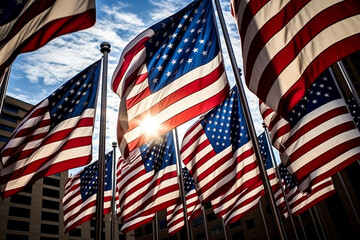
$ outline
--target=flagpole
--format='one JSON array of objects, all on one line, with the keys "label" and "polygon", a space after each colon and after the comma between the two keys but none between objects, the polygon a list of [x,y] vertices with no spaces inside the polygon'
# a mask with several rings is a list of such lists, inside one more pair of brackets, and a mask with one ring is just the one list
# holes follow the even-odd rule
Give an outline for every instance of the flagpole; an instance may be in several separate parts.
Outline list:
[{"label": "flagpole", "polygon": [[102,42],[100,46],[103,54],[103,63],[102,86],[101,102],[100,125],[99,147],[98,173],[98,185],[97,190],[96,213],[95,240],[101,240],[102,238],[103,226],[102,222],[103,218],[103,209],[104,189],[105,173],[104,175],[105,167],[105,138],[106,122],[106,118],[107,82],[108,55],[110,51],[110,44],[106,42]]},{"label": "flagpole", "polygon": [[305,230],[303,225],[302,220],[299,214],[297,217],[300,224],[300,226],[302,230],[304,237],[305,240],[307,240],[307,238]]},{"label": "flagpole", "polygon": [[228,240],[227,233],[227,231],[224,219],[225,218],[221,217],[224,231],[225,240]]},{"label": "flagpole", "polygon": [[311,208],[313,208],[316,216],[319,223],[320,228],[323,236],[325,240],[327,238],[325,232],[320,218],[316,207],[315,205]]},{"label": "flagpole", "polygon": [[184,221],[186,229],[187,234],[187,238],[188,240],[192,240],[191,230],[190,229],[188,221],[188,214],[186,203],[186,199],[184,187],[184,183],[182,169],[180,158],[180,154],[179,145],[178,139],[177,128],[172,129],[173,137],[175,140],[176,156],[177,168],[179,177],[179,181],[180,187],[179,185],[180,190],[181,200],[183,204]]},{"label": "flagpole", "polygon": [[298,240],[299,238],[296,229],[291,211],[287,198],[287,196],[285,192],[284,187],[282,183],[281,176],[275,160],[275,156],[273,151],[271,142],[270,141],[269,131],[265,123],[263,123],[264,133],[265,131],[265,136],[267,143],[267,144],[269,147],[270,156],[273,164],[276,171],[276,174],[279,181],[281,191],[283,195],[286,208],[288,212],[291,224],[295,234],[295,238]]},{"label": "flagpole", "polygon": [[204,221],[204,224],[206,236],[206,240],[209,240],[209,235],[207,223],[206,213],[205,206],[202,205],[202,209]]},{"label": "flagpole", "polygon": [[239,95],[241,102],[241,106],[243,110],[247,126],[249,130],[249,134],[252,141],[260,172],[263,182],[268,201],[273,214],[272,213],[277,230],[280,239],[286,239],[285,234],[283,227],[280,222],[280,217],[277,211],[274,197],[271,190],[271,187],[266,174],[266,170],[264,164],[262,160],[260,149],[258,144],[254,126],[253,123],[245,93],[241,80],[240,75],[230,40],[229,36],[220,4],[218,0],[214,0],[219,18],[224,37],[228,51],[232,66],[236,81],[237,86],[239,91]]},{"label": "flagpole", "polygon": [[352,83],[345,67],[342,61],[338,61],[337,64],[340,69],[341,72],[349,88],[357,103],[358,107],[360,107],[360,99],[356,91],[356,89]]},{"label": "flagpole", "polygon": [[2,76],[1,75],[2,80],[0,86],[0,114],[2,111],[3,104],[6,96],[6,93],[8,85],[10,74],[11,69],[12,65],[11,65],[5,69]]},{"label": "flagpole", "polygon": [[265,219],[265,218],[262,207],[261,201],[258,202],[260,211],[264,225],[265,231],[266,231],[267,239],[270,240],[270,238],[267,226]]},{"label": "flagpole", "polygon": [[312,211],[311,207],[308,211],[310,215],[311,221],[312,221],[315,228],[316,233],[319,240],[321,240],[321,238],[319,230],[313,214]]},{"label": "flagpole", "polygon": [[159,230],[158,223],[158,213],[156,212],[154,217],[153,226],[153,240],[159,240],[159,235],[158,228]]},{"label": "flagpole", "polygon": [[118,143],[114,142],[112,144],[113,149],[112,168],[112,174],[113,178],[112,185],[112,193],[111,212],[112,212],[111,219],[111,240],[115,240],[116,216],[116,207],[115,203],[116,185],[116,150],[117,144]]}]

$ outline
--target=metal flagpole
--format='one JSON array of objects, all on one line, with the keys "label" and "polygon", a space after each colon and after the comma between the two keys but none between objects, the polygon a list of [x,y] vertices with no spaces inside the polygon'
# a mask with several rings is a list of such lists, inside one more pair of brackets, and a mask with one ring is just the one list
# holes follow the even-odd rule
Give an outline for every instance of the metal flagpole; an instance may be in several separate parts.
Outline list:
[{"label": "metal flagpole", "polygon": [[104,189],[105,173],[104,175],[105,167],[105,141],[106,119],[107,81],[108,55],[110,51],[110,44],[106,42],[102,42],[100,46],[103,54],[103,64],[102,87],[101,103],[100,124],[99,148],[98,169],[98,183],[97,190],[96,213],[95,239],[98,240],[102,239],[103,225],[103,207],[104,193]]},{"label": "metal flagpole", "polygon": [[153,226],[153,240],[159,240],[159,234],[158,229],[159,231],[158,218],[158,213],[156,212],[154,217]]},{"label": "metal flagpole", "polygon": [[284,187],[282,183],[281,176],[278,168],[277,165],[272,147],[271,148],[272,145],[270,141],[269,132],[267,127],[265,123],[263,123],[264,133],[265,131],[265,136],[267,143],[267,144],[269,147],[270,156],[273,164],[276,171],[276,174],[279,181],[281,191],[283,195],[286,208],[288,212],[291,224],[294,231],[295,237],[297,240],[299,239],[296,228],[294,222],[290,207],[288,202],[286,193],[285,192]]},{"label": "metal flagpole", "polygon": [[311,208],[313,208],[317,219],[319,223],[320,228],[322,232],[322,234],[325,240],[327,238],[325,232],[320,218],[316,207],[315,205]]},{"label": "metal flagpole", "polygon": [[344,78],[349,88],[357,103],[358,107],[360,107],[360,99],[356,91],[356,89],[352,83],[344,65],[342,61],[338,61],[337,63]]},{"label": "metal flagpole", "polygon": [[265,168],[264,164],[262,160],[261,154],[257,140],[257,138],[251,116],[250,111],[243,86],[240,78],[240,74],[230,40],[229,36],[220,4],[218,0],[214,0],[222,29],[224,37],[227,47],[232,66],[236,81],[237,86],[239,91],[239,95],[241,102],[241,106],[243,110],[249,132],[250,138],[251,138],[255,153],[258,163],[265,190],[267,197],[272,213],[277,230],[280,239],[286,239],[285,235],[285,231],[280,221],[280,217],[277,211],[274,197],[272,193],[270,184],[267,177]]},{"label": "metal flagpole", "polygon": [[11,65],[5,69],[3,75],[0,77],[2,78],[0,84],[0,112],[1,114],[2,110],[3,105],[6,95],[7,88],[9,80],[11,68],[12,65]]},{"label": "metal flagpole", "polygon": [[312,221],[315,228],[316,233],[319,240],[321,240],[320,231],[319,233],[318,227],[313,214],[311,209],[311,207],[308,211],[310,215],[311,221]]},{"label": "metal flagpole", "polygon": [[189,226],[187,212],[188,214],[186,203],[186,199],[184,187],[184,183],[182,169],[180,158],[180,152],[178,139],[177,128],[174,128],[172,131],[174,139],[175,139],[175,145],[176,151],[175,151],[177,155],[176,157],[177,167],[179,177],[179,181],[180,187],[179,185],[180,190],[181,200],[183,204],[184,221],[186,229],[187,234],[187,238],[188,240],[192,240],[191,230]]},{"label": "metal flagpole", "polygon": [[204,224],[206,236],[206,240],[209,240],[209,235],[207,223],[206,213],[205,206],[202,205],[202,209],[204,221]]},{"label": "metal flagpole", "polygon": [[112,192],[111,211],[112,212],[111,219],[111,240],[115,240],[115,236],[116,220],[116,207],[115,203],[116,185],[116,150],[117,144],[118,143],[114,142],[112,144],[113,149],[112,168],[112,177],[113,175],[112,182]]},{"label": "metal flagpole", "polygon": [[307,238],[305,230],[303,225],[302,220],[299,214],[297,217],[301,227],[302,231],[303,231],[304,239],[307,240]]},{"label": "metal flagpole", "polygon": [[264,225],[265,231],[266,231],[267,239],[270,240],[270,238],[267,226],[265,219],[265,218],[262,207],[261,201],[258,202],[260,211]]},{"label": "metal flagpole", "polygon": [[225,224],[224,218],[222,217],[221,216],[224,231],[225,240],[228,240],[227,234],[227,230]]},{"label": "metal flagpole", "polygon": [[337,172],[337,175],[338,177],[342,187],[345,193],[346,199],[347,197],[348,202],[350,205],[353,212],[354,216],[355,217],[358,224],[359,226],[360,224],[360,222],[359,217],[357,213],[353,203],[347,189],[342,177],[340,173],[341,172]]}]

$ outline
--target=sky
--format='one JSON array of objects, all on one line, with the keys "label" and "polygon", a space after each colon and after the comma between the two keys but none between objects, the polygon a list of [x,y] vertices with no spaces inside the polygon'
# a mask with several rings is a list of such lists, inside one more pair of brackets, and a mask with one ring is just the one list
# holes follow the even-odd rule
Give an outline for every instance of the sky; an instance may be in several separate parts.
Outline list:
[{"label": "sky", "polygon": [[[94,62],[102,57],[99,46],[103,41],[111,44],[111,51],[108,56],[107,98],[106,131],[106,141],[105,148],[106,152],[112,151],[112,142],[116,142],[116,124],[120,99],[110,88],[112,75],[117,65],[123,49],[133,38],[149,27],[175,13],[190,3],[190,0],[123,0],[119,1],[109,0],[96,0],[96,22],[94,26],[85,30],[69,34],[56,38],[43,47],[33,52],[20,54],[13,63],[7,93],[11,96],[34,105],[38,103],[49,95],[65,82]],[[220,0],[227,27],[238,66],[242,69],[241,45],[235,20],[230,13],[230,0]],[[243,83],[257,134],[258,136],[263,131],[262,124],[262,119],[258,111],[258,100],[246,87]],[[222,32],[218,23],[222,48],[225,59],[226,70],[231,87],[235,85],[235,81]],[[98,105],[93,141],[93,158],[98,159],[100,105]],[[178,127],[180,145],[184,133],[194,120]]]}]

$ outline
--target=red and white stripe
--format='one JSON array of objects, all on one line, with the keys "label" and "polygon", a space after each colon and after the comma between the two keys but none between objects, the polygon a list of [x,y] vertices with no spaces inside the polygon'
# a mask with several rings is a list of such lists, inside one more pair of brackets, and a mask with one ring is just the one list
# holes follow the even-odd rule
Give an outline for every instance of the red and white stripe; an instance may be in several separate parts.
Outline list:
[{"label": "red and white stripe", "polygon": [[129,153],[137,147],[150,140],[141,122],[150,115],[161,126],[157,135],[162,135],[175,127],[180,125],[193,118],[211,109],[223,101],[227,95],[229,90],[221,52],[210,62],[187,73],[155,93],[151,93],[148,84],[148,72],[145,60],[146,55],[145,46],[145,42],[154,35],[153,30],[148,29],[135,38],[124,50],[121,57],[112,79],[112,90],[120,96],[121,100],[119,109],[118,130],[117,128],[119,147],[125,159],[128,159]]},{"label": "red and white stripe", "polygon": [[1,154],[3,168],[0,175],[1,192],[4,198],[16,193],[28,185],[43,177],[67,170],[85,165],[91,161],[92,151],[92,138],[95,109],[87,109],[79,116],[65,120],[59,124],[50,132],[50,115],[48,111],[48,100],[47,98],[33,108],[22,121],[13,134],[10,141],[3,147]]},{"label": "red and white stripe", "polygon": [[179,187],[177,173],[176,164],[171,165],[154,174],[154,171],[146,172],[139,150],[137,149],[136,157],[130,164],[119,158],[117,173],[117,190],[119,198],[117,205],[117,214],[120,219],[120,223],[123,224],[121,231],[126,232],[136,228],[144,224],[153,220],[154,213],[155,213],[172,205],[176,204],[179,197]]},{"label": "red and white stripe", "polygon": [[[184,219],[183,206],[181,201],[177,203],[177,204],[167,208],[167,217],[166,215],[168,231],[169,235],[173,235],[184,227]],[[189,222],[197,216],[202,213],[202,206],[195,189],[193,189],[186,193],[186,205],[188,217]]]},{"label": "red and white stripe", "polygon": [[[74,176],[69,178],[66,183],[64,187],[63,209],[64,213],[64,231],[67,232],[88,221],[95,217],[96,209],[96,199],[97,195],[95,194],[89,198],[83,203],[80,190],[80,172]],[[111,211],[112,190],[104,191],[104,198],[103,213],[104,215],[110,213]]]},{"label": "red and white stripe", "polygon": [[355,126],[344,101],[339,99],[324,105],[307,115],[292,128],[288,122],[273,111],[263,103],[260,104],[260,111],[263,117],[264,121],[269,127],[272,143],[280,152],[280,156],[282,161],[290,173],[296,176],[299,182],[299,189],[303,191],[307,190],[311,185],[319,182],[329,177],[349,164],[360,158],[360,149],[359,144],[360,138],[360,134],[358,130]]},{"label": "red and white stripe", "polygon": [[360,50],[360,5],[358,0],[320,0],[314,1],[308,0],[298,1],[282,0],[278,1],[239,0],[232,4],[240,35],[242,43],[242,52],[246,84],[252,92],[279,114],[285,116],[305,94],[307,89],[323,71],[337,61],[354,52]]},{"label": "red and white stripe", "polygon": [[95,0],[80,0],[76,1],[70,0],[44,1],[34,0],[29,0],[17,18],[6,24],[0,27],[0,73],[16,58],[19,53],[33,51],[43,46],[51,40],[58,36],[91,27],[95,24]]},{"label": "red and white stripe", "polygon": [[201,202],[205,203],[219,196],[225,191],[235,184],[235,182],[239,183],[238,190],[242,191],[257,182],[256,177],[259,174],[257,166],[255,154],[251,142],[246,143],[234,152],[231,145],[218,154],[216,153],[211,145],[201,124],[201,118],[185,133],[180,153],[183,162],[193,177],[196,184],[199,196]]}]

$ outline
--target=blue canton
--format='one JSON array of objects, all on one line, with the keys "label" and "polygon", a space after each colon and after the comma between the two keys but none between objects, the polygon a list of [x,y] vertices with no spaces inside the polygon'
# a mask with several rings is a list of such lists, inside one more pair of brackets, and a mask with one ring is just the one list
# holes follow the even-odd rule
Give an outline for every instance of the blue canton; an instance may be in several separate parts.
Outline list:
[{"label": "blue canton", "polygon": [[[97,193],[98,181],[97,182],[98,176],[98,161],[95,162],[85,167],[80,174],[80,190],[83,202],[87,200],[89,198]],[[112,180],[112,160],[113,156],[112,155],[112,151],[108,153],[107,152],[105,159],[105,181],[104,190],[106,191],[111,190]]]},{"label": "blue canton", "polygon": [[21,12],[28,1],[29,0],[2,0],[0,3],[0,26],[4,25],[10,22],[18,17],[18,16]]},{"label": "blue canton", "polygon": [[298,185],[298,183],[295,177],[291,175],[283,164],[280,164],[278,167],[280,174],[281,177],[284,181],[287,188],[292,189]]},{"label": "blue canton", "polygon": [[187,169],[188,168],[182,168],[183,178],[184,182],[184,186],[185,194],[191,191],[191,190],[195,189],[195,184],[193,178]]},{"label": "blue canton", "polygon": [[273,164],[271,158],[269,147],[267,143],[267,138],[266,140],[265,132],[264,132],[259,136],[258,137],[258,141],[260,150],[263,160],[265,164],[265,168],[268,169],[273,168]]},{"label": "blue canton", "polygon": [[154,171],[156,173],[162,169],[166,167],[171,165],[176,164],[176,160],[175,147],[173,137],[171,132],[157,138],[151,142],[140,147],[141,157],[142,155],[142,160],[144,164],[146,172]]},{"label": "blue canton", "polygon": [[353,120],[355,123],[358,129],[360,130],[360,113],[359,106],[358,106],[356,101],[354,97],[352,97],[347,100],[347,104],[349,108],[349,110],[352,116]]},{"label": "blue canton", "polygon": [[207,114],[205,118],[201,122],[201,123],[210,142],[216,153],[219,153],[231,145],[234,152],[249,141],[248,131],[247,130],[246,123],[241,107],[237,89],[238,88],[234,87],[231,92],[229,97],[226,99],[219,105]]},{"label": "blue canton", "polygon": [[101,61],[99,60],[78,74],[73,78],[68,81],[48,97],[50,109],[49,109],[51,117],[51,123],[50,128],[52,129],[61,122],[72,117],[78,116],[82,114],[86,108],[95,108],[96,97],[97,95],[98,82],[100,71],[101,65]]},{"label": "blue canton", "polygon": [[151,92],[155,92],[171,83],[176,79],[194,69],[211,61],[220,51],[220,45],[218,41],[215,23],[213,16],[212,1],[204,0],[206,1],[195,1],[191,4],[177,13],[151,27],[156,34],[146,43],[146,60],[147,64],[149,85]]},{"label": "blue canton", "polygon": [[309,113],[329,102],[341,98],[340,94],[339,94],[333,81],[330,72],[327,70],[321,74],[314,82],[308,90],[308,91],[305,95],[293,109],[288,113],[287,120],[293,128],[299,120],[304,116]]}]

